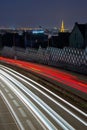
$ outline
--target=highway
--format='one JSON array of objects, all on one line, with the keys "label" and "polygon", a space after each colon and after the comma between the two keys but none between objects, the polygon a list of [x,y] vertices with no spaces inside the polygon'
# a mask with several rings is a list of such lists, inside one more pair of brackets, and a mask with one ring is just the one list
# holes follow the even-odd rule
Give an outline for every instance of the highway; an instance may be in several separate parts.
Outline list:
[{"label": "highway", "polygon": [[25,76],[20,73],[15,71],[12,69],[2,65],[0,65],[0,95],[6,104],[7,108],[8,107],[11,114],[16,124],[18,129],[25,130],[86,130],[87,128],[87,113],[86,113],[62,98],[54,92],[50,91],[49,87],[47,87],[47,88],[31,79],[30,78]]},{"label": "highway", "polygon": [[[73,89],[74,91],[77,90],[82,92],[86,94],[87,95],[87,79],[86,75],[85,77],[83,76],[82,78],[81,74],[79,78],[79,75],[75,75],[77,74],[73,75],[73,74],[62,71],[61,71],[58,69],[57,69],[50,67],[42,65],[41,65],[34,63],[23,61],[10,59],[8,58],[0,57],[0,61],[3,62],[5,62],[14,66],[18,66],[29,71],[31,71],[37,73],[39,75],[41,75],[48,78],[49,79],[51,79],[57,82],[58,83],[66,85],[68,87],[64,87],[68,90],[69,90]],[[87,96],[85,97],[87,98]]]}]

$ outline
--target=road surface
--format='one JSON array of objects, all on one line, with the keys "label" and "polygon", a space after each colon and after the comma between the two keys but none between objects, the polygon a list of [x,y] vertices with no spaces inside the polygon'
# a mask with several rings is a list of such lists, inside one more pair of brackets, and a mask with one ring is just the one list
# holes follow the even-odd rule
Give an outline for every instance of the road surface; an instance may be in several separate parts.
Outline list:
[{"label": "road surface", "polygon": [[0,65],[0,94],[2,98],[4,100],[8,107],[10,112],[12,113],[13,118],[16,122],[18,127],[23,130],[43,130],[47,129],[48,130],[76,130],[86,130],[87,128],[87,113],[84,112],[75,106],[74,106],[59,96],[55,93],[51,91],[50,90],[50,89],[43,86],[29,78],[13,70],[2,65]]},{"label": "road surface", "polygon": [[14,60],[6,58],[0,57],[0,60],[3,61],[4,61],[10,64],[15,65],[20,67],[31,71],[46,77],[48,78],[56,81],[66,85],[67,86],[66,89],[72,89],[72,88],[76,90],[78,90],[85,93],[86,95],[87,93],[87,76],[85,81],[84,77],[83,80],[81,80],[77,77],[79,76],[73,75],[69,73],[64,72],[57,69],[54,69],[50,67],[45,66],[32,63],[28,62],[26,62],[18,60]]}]

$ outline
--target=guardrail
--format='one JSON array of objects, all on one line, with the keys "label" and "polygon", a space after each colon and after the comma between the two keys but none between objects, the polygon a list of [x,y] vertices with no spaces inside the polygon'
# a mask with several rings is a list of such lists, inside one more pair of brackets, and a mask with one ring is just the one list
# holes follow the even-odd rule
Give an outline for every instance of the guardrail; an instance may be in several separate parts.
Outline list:
[{"label": "guardrail", "polygon": [[47,49],[42,49],[41,47],[37,50],[38,49],[29,48],[25,49],[17,48],[14,49],[14,47],[10,48],[12,47],[4,47],[1,52],[1,55],[6,57],[13,58],[16,56],[18,60],[19,59],[22,60],[35,62],[39,63],[46,64],[57,67],[62,67],[62,68],[71,70],[76,71],[80,73],[87,74],[87,49],[78,49],[66,47],[62,49],[55,48],[51,47],[45,48]]}]

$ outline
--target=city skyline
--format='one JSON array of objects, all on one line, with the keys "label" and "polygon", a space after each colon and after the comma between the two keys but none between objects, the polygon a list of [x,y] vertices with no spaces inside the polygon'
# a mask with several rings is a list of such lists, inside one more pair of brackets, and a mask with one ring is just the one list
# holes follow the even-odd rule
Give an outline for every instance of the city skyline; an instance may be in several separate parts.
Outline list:
[{"label": "city skyline", "polygon": [[76,0],[78,1],[72,0],[74,1],[66,0],[68,1],[62,0],[43,0],[45,1],[38,0],[34,1],[36,0],[11,0],[5,1],[7,0],[1,0],[0,5],[0,27],[6,26],[4,27],[39,27],[37,26],[46,27],[60,27],[61,25],[61,21],[63,20],[65,24],[65,28],[67,28],[72,29],[74,25],[75,22],[82,23],[87,23],[87,18],[86,14],[87,10],[87,0]]}]

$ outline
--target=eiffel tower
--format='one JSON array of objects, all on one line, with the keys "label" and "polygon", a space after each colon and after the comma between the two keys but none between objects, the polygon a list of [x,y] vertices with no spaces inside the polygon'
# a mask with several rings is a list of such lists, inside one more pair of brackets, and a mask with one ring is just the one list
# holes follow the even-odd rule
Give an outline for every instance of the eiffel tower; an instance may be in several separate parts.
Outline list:
[{"label": "eiffel tower", "polygon": [[65,32],[65,29],[63,20],[62,19],[61,29],[60,27],[60,32]]}]

